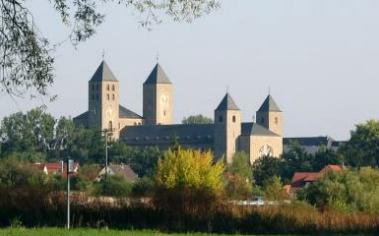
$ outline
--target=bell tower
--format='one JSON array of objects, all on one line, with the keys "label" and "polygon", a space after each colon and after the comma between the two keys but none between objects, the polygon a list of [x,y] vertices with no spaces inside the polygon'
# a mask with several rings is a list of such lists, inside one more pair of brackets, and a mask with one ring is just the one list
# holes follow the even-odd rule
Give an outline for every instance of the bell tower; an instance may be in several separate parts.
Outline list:
[{"label": "bell tower", "polygon": [[271,95],[268,95],[267,97],[259,109],[256,114],[256,117],[257,123],[265,127],[271,131],[279,135],[279,136],[283,136],[283,116],[282,112],[277,104]]},{"label": "bell tower", "polygon": [[118,130],[119,122],[119,83],[114,75],[104,60],[103,60],[90,80],[88,85],[89,97],[89,126],[98,128],[102,130],[106,129],[112,131],[112,137],[118,139],[119,135],[119,128]]},{"label": "bell tower", "polygon": [[222,100],[216,109],[214,115],[215,128],[214,129],[214,147],[215,157],[218,158],[225,156],[226,163],[230,164],[233,160],[232,159],[234,154],[237,150],[238,139],[241,134],[241,114],[240,110],[235,103],[231,96],[227,93]]},{"label": "bell tower", "polygon": [[146,80],[143,85],[143,116],[145,120],[145,124],[159,125],[172,124],[173,120],[173,86],[162,68],[158,62]]}]

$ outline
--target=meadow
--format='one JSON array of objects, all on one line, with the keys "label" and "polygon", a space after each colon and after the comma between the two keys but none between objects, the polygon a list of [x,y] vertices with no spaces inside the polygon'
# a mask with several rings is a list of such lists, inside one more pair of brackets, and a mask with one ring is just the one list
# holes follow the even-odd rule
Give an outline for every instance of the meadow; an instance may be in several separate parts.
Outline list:
[{"label": "meadow", "polygon": [[200,236],[209,235],[213,234],[194,233],[178,234],[175,233],[171,234],[163,233],[158,231],[130,230],[118,230],[98,229],[78,228],[69,230],[61,228],[5,228],[0,230],[0,235],[3,236],[52,236],[50,235],[59,236],[83,236],[87,235],[96,236],[124,236],[128,235],[133,236],[162,236],[169,235],[173,236],[190,235]]}]

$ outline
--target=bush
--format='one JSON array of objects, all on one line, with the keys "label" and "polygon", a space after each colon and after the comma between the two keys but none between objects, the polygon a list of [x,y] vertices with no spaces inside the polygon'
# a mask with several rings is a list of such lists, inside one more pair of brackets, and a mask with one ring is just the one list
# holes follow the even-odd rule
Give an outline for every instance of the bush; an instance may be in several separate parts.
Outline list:
[{"label": "bush", "polygon": [[101,180],[101,181],[95,184],[94,189],[96,195],[107,196],[125,197],[129,195],[132,191],[132,184],[124,179],[124,177],[117,175],[114,175],[110,176],[106,176],[108,177]]}]

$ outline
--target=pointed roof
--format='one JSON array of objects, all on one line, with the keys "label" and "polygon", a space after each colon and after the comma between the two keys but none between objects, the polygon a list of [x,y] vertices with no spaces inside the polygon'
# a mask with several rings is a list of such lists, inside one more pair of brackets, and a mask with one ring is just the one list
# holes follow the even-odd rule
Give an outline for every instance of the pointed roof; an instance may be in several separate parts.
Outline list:
[{"label": "pointed roof", "polygon": [[234,110],[240,110],[229,93],[227,93],[222,100],[216,109],[216,111]]},{"label": "pointed roof", "polygon": [[268,95],[267,97],[261,106],[258,111],[261,112],[268,112],[272,111],[281,112],[280,108],[279,107],[271,95]]},{"label": "pointed roof", "polygon": [[171,82],[168,78],[166,74],[158,62],[144,83],[145,84],[171,84]]},{"label": "pointed roof", "polygon": [[103,60],[90,80],[91,81],[99,82],[102,81],[118,81],[114,75],[105,61]]}]

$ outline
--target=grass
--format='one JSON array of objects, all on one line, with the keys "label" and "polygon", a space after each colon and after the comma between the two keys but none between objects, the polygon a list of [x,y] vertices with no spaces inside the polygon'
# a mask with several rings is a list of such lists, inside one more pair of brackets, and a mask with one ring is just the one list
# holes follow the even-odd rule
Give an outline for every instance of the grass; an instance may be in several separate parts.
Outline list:
[{"label": "grass", "polygon": [[209,234],[196,233],[178,234],[172,234],[164,233],[156,231],[152,231],[136,230],[137,231],[129,230],[116,230],[100,229],[78,228],[69,230],[60,228],[4,228],[0,230],[0,236],[52,236],[50,235],[59,236],[88,236],[86,235],[95,236],[124,236],[128,235],[133,236],[162,236],[169,235],[173,236],[188,235],[195,235],[200,236],[211,235]]}]

